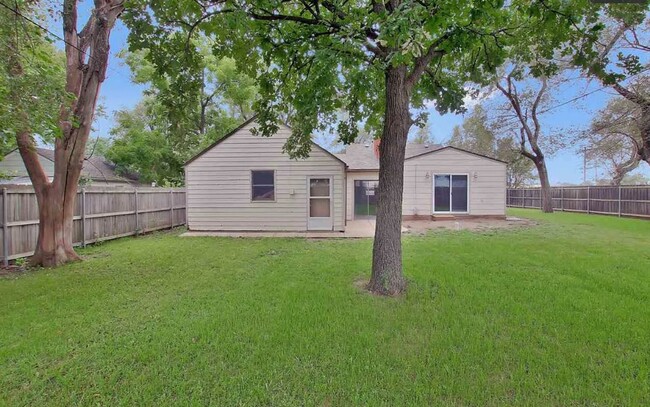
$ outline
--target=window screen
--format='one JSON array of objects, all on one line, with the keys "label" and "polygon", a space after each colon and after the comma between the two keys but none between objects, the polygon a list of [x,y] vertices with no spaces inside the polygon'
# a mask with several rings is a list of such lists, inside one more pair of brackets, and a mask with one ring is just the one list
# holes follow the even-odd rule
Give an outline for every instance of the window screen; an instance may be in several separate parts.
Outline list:
[{"label": "window screen", "polygon": [[274,188],[274,171],[270,170],[255,170],[251,172],[252,188],[252,201],[275,201]]}]

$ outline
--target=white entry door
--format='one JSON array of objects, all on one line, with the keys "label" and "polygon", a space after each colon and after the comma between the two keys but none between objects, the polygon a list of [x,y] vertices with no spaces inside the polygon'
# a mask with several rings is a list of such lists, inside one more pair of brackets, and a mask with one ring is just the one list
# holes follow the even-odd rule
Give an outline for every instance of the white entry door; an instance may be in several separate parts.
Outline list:
[{"label": "white entry door", "polygon": [[331,178],[318,177],[310,178],[308,180],[308,230],[333,230],[332,203],[332,182]]}]

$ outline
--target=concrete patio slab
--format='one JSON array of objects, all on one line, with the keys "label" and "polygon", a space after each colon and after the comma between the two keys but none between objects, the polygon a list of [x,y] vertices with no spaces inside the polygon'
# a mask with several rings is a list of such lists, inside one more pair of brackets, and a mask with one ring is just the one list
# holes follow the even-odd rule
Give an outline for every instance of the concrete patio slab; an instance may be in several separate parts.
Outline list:
[{"label": "concrete patio slab", "polygon": [[[289,237],[312,238],[320,239],[325,238],[367,238],[374,237],[375,224],[374,220],[360,220],[350,221],[347,223],[345,232],[314,231],[302,232],[266,232],[244,231],[189,231],[181,235],[181,237],[198,237],[203,236],[226,237],[254,238],[267,237]],[[405,227],[401,231],[406,232]]]},{"label": "concrete patio slab", "polygon": [[[272,237],[285,238],[289,237],[321,239],[332,238],[374,238],[375,224],[375,219],[347,221],[345,232],[320,231],[296,232],[273,232],[239,231],[190,231],[183,233],[180,237],[200,237],[204,236],[221,237],[253,238]],[[508,218],[504,220],[484,219],[452,220],[420,221],[403,221],[402,234],[423,234],[437,230],[471,230],[476,231],[481,230],[509,228],[532,225],[536,223],[527,219],[515,218]]]}]

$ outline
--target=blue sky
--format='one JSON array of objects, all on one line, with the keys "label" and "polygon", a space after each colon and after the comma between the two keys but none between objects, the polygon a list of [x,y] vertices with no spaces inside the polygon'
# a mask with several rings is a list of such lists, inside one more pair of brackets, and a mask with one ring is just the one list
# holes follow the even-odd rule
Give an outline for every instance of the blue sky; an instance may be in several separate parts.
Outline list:
[{"label": "blue sky", "polygon": [[[111,35],[111,58],[107,75],[100,94],[100,102],[105,108],[107,116],[96,121],[93,137],[99,136],[107,137],[113,123],[113,113],[117,110],[134,107],[141,98],[144,86],[135,84],[130,81],[130,69],[115,55],[127,46],[128,29],[119,21]],[[612,93],[607,91],[598,91],[578,101],[553,110],[543,115],[543,122],[550,131],[561,132],[571,128],[584,127],[588,125],[593,114],[603,107]],[[552,184],[583,182],[583,166],[582,157],[574,147],[568,147],[549,157],[547,163]],[[432,136],[437,143],[445,143],[451,135],[454,126],[462,123],[463,116],[451,114],[441,116],[431,108],[429,119]],[[556,96],[556,101],[553,106],[572,99],[581,92],[601,88],[598,83],[586,83],[582,81],[569,86]],[[52,23],[51,28],[54,33],[61,34],[61,21]],[[643,162],[638,171],[650,176],[650,167]],[[594,179],[596,170],[592,168],[588,170],[588,179]],[[88,3],[81,3],[83,7],[89,7]],[[601,168],[599,176],[604,176]]]}]

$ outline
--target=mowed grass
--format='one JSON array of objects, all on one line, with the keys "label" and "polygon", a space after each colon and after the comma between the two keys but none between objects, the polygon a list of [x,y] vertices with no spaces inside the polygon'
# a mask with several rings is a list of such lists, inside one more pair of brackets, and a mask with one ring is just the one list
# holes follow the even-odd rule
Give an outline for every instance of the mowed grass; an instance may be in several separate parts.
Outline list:
[{"label": "mowed grass", "polygon": [[410,282],[408,293],[400,298],[380,298],[361,291],[354,283],[369,276],[372,240],[178,238],[176,232],[115,241],[81,251],[86,261],[55,270],[40,270],[0,279],[0,405],[334,405],[650,405],[650,222],[609,217],[513,210],[511,215],[536,218],[540,226],[489,232],[442,232],[404,239],[405,272]]}]

